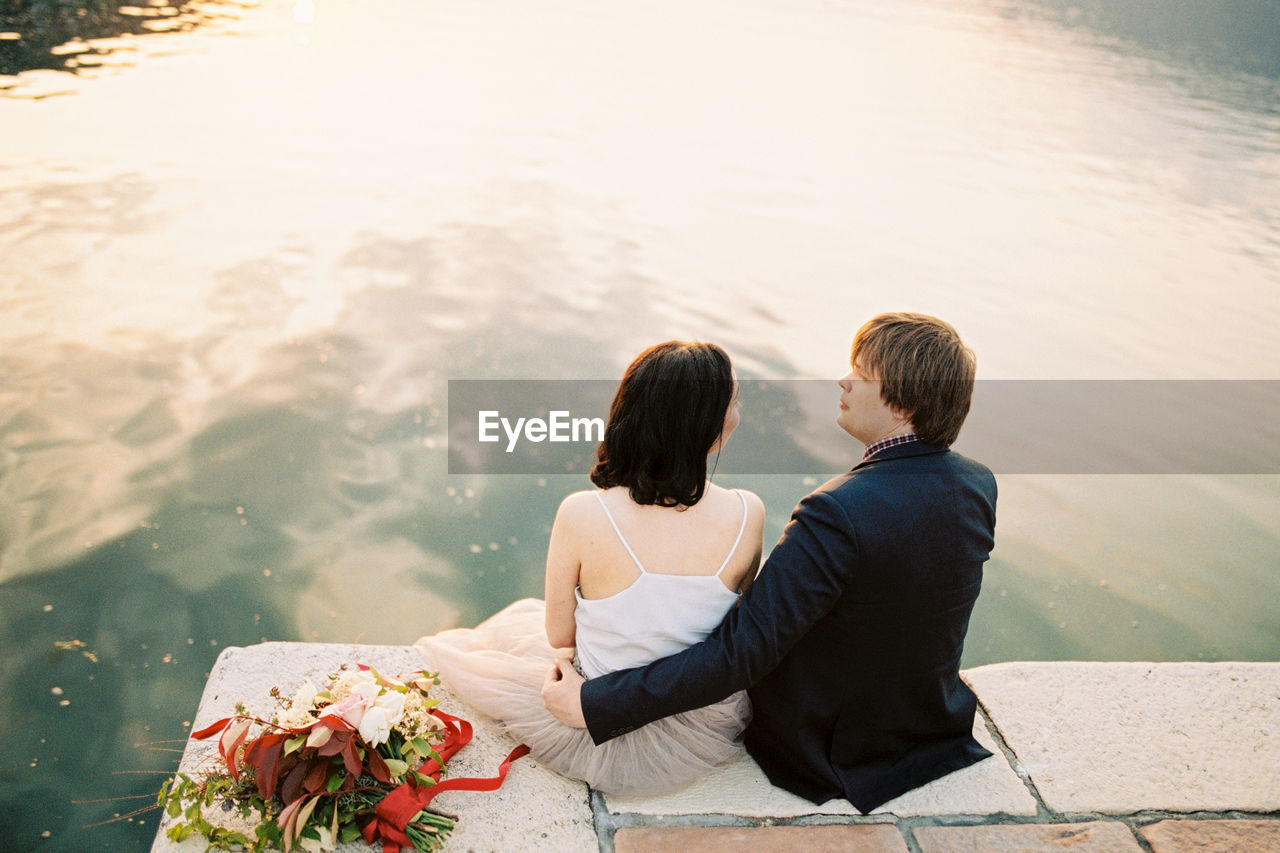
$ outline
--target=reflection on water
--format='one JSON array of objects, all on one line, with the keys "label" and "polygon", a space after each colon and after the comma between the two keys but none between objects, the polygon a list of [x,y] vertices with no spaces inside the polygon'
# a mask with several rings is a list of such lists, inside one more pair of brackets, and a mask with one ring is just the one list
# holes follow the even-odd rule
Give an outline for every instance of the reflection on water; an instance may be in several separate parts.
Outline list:
[{"label": "reflection on water", "polygon": [[1274,568],[1280,555],[1274,519],[1280,516],[1280,493],[1274,476],[1077,476],[1071,477],[1001,477],[998,543],[974,614],[965,661],[1025,660],[1276,660],[1280,652],[1280,622],[1274,601],[1260,602],[1243,590],[1276,590]]},{"label": "reflection on water", "polygon": [[[238,37],[191,35],[173,52],[57,99],[0,101],[0,643],[0,700],[6,747],[0,765],[0,837],[48,850],[139,849],[154,830],[154,816],[81,830],[139,803],[72,802],[154,792],[159,778],[110,771],[171,768],[174,756],[135,745],[182,736],[217,652],[266,638],[400,643],[449,625],[470,624],[540,587],[544,543],[556,504],[582,477],[448,475],[448,379],[613,379],[645,345],[690,336],[723,343],[743,377],[823,379],[841,374],[853,329],[878,310],[925,310],[953,321],[976,350],[986,379],[1280,379],[1280,82],[1250,52],[1267,10],[1248,4],[1222,6],[1223,20],[1165,44],[1113,17],[1124,6],[1038,2],[746,3],[437,2],[327,0],[306,14],[284,3],[246,10]],[[1035,658],[1276,659],[1280,488],[1275,477],[1003,476],[998,538],[964,663]],[[839,435],[794,428],[772,444],[751,440],[750,420],[797,408],[782,397],[745,413],[740,451],[797,460],[793,475],[716,477],[761,493],[775,538],[795,500],[819,481],[803,460],[828,457]]]},{"label": "reflection on water", "polygon": [[160,33],[184,32],[214,21],[223,21],[248,5],[226,0],[193,0],[171,4],[162,0],[150,0],[133,5],[115,0],[76,0],[69,2],[54,0],[10,0],[3,7],[4,15],[0,20],[0,89],[8,88],[3,75],[15,75],[35,69],[59,70],[77,74],[109,66],[134,64],[132,54],[138,47],[137,37]]},{"label": "reflection on water", "polygon": [[1169,63],[1185,65],[1198,72],[1212,71],[1280,78],[1280,51],[1276,50],[1280,34],[1280,7],[1270,0],[1198,0],[1194,5],[1176,0],[1015,0],[993,4],[1000,15],[1050,21],[1060,27],[1088,29],[1091,43],[1114,47],[1122,53],[1144,53]]}]

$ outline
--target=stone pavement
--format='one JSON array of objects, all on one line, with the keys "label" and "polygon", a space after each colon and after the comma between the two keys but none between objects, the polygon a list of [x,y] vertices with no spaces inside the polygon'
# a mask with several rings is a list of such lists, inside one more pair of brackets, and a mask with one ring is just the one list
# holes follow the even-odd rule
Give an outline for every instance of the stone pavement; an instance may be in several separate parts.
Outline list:
[{"label": "stone pavement", "polygon": [[[815,805],[771,786],[748,756],[677,794],[639,799],[608,796],[557,776],[528,758],[515,763],[502,790],[492,793],[449,792],[435,801],[461,818],[445,851],[593,851],[621,853],[731,851],[865,851],[872,853],[980,853],[984,851],[1057,851],[1133,853],[1280,853],[1280,663],[1112,663],[1032,662],[986,665],[963,673],[981,700],[975,735],[995,756],[901,797],[864,816],[842,800]],[[345,662],[365,662],[388,672],[409,671],[421,665],[413,648],[283,643],[224,650],[209,679],[193,728],[226,715],[238,700],[261,712],[269,709],[271,686],[289,695],[306,676],[316,681]],[[455,775],[489,776],[514,743],[440,689],[443,708],[473,720],[477,737],[449,765]],[[189,742],[182,766],[188,770],[217,755],[212,744]],[[203,850],[198,840],[176,845],[163,837],[163,823],[152,853]],[[362,845],[345,845],[343,853],[369,850]]]}]

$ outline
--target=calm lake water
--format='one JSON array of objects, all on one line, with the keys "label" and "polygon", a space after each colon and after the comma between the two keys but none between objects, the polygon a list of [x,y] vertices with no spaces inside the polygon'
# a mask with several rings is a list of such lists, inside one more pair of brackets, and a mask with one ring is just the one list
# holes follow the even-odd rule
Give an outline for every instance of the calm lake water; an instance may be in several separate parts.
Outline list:
[{"label": "calm lake water", "polygon": [[[156,814],[85,828],[146,802],[82,802],[153,793],[178,756],[139,745],[184,737],[212,661],[223,647],[275,639],[402,644],[447,626],[473,624],[517,597],[540,594],[545,537],[557,502],[585,477],[449,475],[446,407],[448,379],[615,378],[643,346],[677,336],[721,342],[745,378],[818,379],[841,376],[856,326],[880,310],[919,310],[951,320],[979,355],[981,377],[1001,379],[1280,379],[1280,16],[1274,3],[1005,0],[602,2],[598,0],[320,0],[246,7],[195,29],[104,42],[69,70],[0,79],[0,838],[20,850],[146,849]],[[998,540],[970,631],[966,666],[1017,659],[1280,660],[1280,476],[1002,474]],[[771,544],[796,500],[830,471],[797,470],[788,475],[717,477],[764,496]],[[1232,411],[1201,425],[1205,454]]]}]

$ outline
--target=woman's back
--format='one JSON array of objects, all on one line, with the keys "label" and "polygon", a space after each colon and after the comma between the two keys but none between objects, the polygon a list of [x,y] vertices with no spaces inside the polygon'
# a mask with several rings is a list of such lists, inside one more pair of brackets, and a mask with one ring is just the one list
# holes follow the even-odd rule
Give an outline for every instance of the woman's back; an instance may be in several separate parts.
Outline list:
[{"label": "woman's back", "polygon": [[[574,493],[563,500],[554,525],[548,552],[548,636],[554,646],[579,646],[580,656],[593,672],[635,666],[641,647],[654,646],[656,652],[639,663],[670,653],[701,639],[720,619],[754,577],[760,558],[764,508],[757,495],[708,484],[702,499],[690,507],[643,506],[634,502],[624,487]],[[588,634],[585,654],[579,633],[585,624],[589,632],[603,631],[619,638],[609,645],[621,646],[623,635],[630,632],[630,650],[620,657],[595,652],[601,646],[597,633]]]},{"label": "woman's back", "polygon": [[737,548],[739,540],[759,541],[749,533],[762,527],[763,507],[755,494],[709,485],[702,499],[692,507],[642,506],[631,500],[626,488],[619,487],[573,494],[573,524],[578,528],[579,588],[586,599],[602,599],[629,586],[640,575],[641,565],[648,573],[687,576],[720,574],[724,587],[738,592],[758,566],[755,547]]},{"label": "woman's back", "polygon": [[[674,521],[657,513],[637,513],[625,534],[609,504],[629,500],[625,490],[613,489],[611,494],[599,491],[592,493],[630,565],[620,565],[607,537],[592,536],[590,541],[599,545],[597,559],[582,564],[575,614],[578,661],[588,678],[618,669],[641,665],[679,651],[703,639],[737,601],[743,576],[757,559],[750,546],[739,551],[750,516],[746,493],[727,492],[737,504],[737,521],[730,544],[723,545],[722,495],[716,494],[711,512],[693,519],[694,531],[684,517]],[[646,565],[637,552],[640,547],[667,561],[661,566]],[[610,589],[625,581],[627,585],[606,595],[591,598],[580,587],[589,586],[594,592]],[[663,571],[671,563],[681,571]],[[723,550],[720,555],[708,548]]]}]

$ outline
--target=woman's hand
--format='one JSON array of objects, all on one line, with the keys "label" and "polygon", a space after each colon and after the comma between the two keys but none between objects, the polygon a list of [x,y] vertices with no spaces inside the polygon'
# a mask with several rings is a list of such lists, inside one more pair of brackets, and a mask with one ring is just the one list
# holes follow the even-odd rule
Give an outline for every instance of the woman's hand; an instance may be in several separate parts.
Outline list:
[{"label": "woman's hand", "polygon": [[584,680],[567,658],[559,658],[548,671],[541,690],[545,708],[561,723],[574,728],[585,729],[586,725],[582,710],[580,692]]}]

